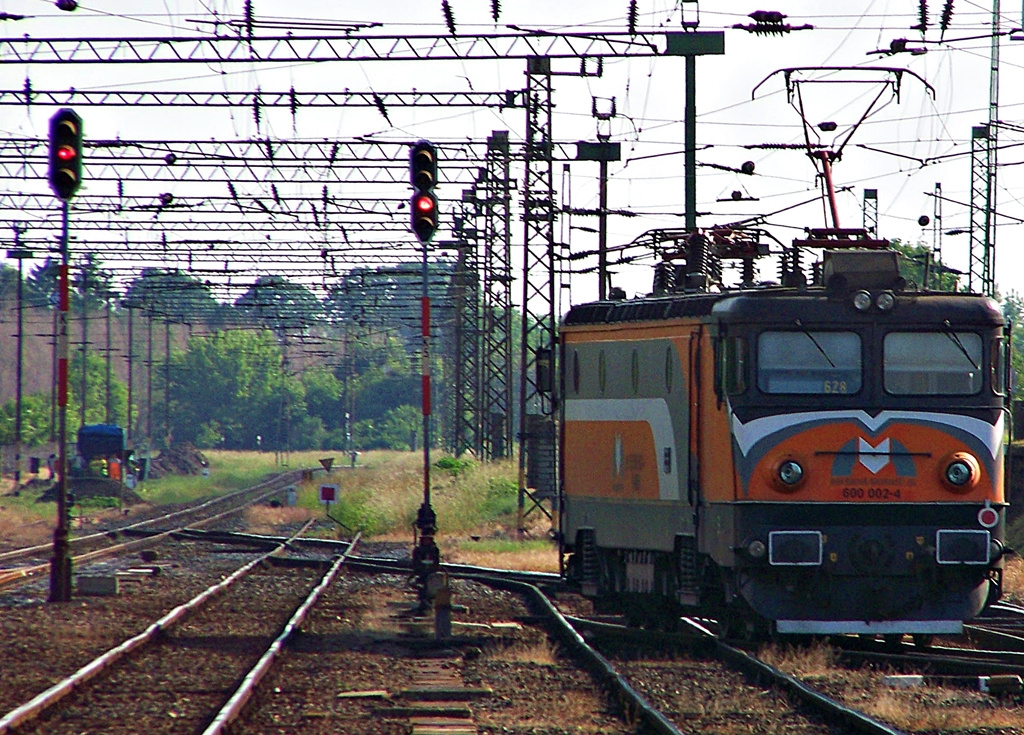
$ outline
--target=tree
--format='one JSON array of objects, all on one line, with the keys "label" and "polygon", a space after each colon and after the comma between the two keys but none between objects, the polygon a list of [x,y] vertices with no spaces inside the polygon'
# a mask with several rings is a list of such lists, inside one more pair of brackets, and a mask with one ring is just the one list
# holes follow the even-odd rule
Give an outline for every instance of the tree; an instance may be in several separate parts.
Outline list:
[{"label": "tree", "polygon": [[43,263],[30,269],[25,285],[26,297],[33,305],[56,308],[58,304],[59,276],[60,260],[48,256]]},{"label": "tree", "polygon": [[305,389],[299,378],[286,374],[282,352],[274,336],[267,329],[256,332],[234,329],[191,338],[186,352],[171,354],[171,407],[172,433],[176,440],[194,442],[200,437],[208,443],[215,436],[222,437],[225,449],[283,448],[287,445],[287,427],[306,412]]},{"label": "tree", "polygon": [[1017,399],[1024,398],[1024,386],[1019,376],[1024,376],[1024,298],[1018,292],[1011,292],[1004,296],[1002,301],[1003,313],[1010,324],[1012,333],[1011,352],[1010,358],[1012,374],[1014,378],[1012,382],[1012,398]]},{"label": "tree", "polygon": [[100,262],[94,253],[87,253],[83,261],[78,268],[72,268],[73,276],[73,288],[79,301],[83,301],[91,308],[105,305],[112,292],[112,275],[100,266]]},{"label": "tree", "polygon": [[16,298],[18,282],[18,270],[5,265],[0,265],[0,300],[4,300]]},{"label": "tree", "polygon": [[[29,447],[49,441],[51,434],[51,396],[49,391],[22,396],[22,439]],[[106,362],[101,356],[89,353],[86,358],[86,424],[107,423]],[[124,425],[127,415],[127,385],[116,378],[111,381],[110,399],[113,423]],[[70,380],[67,414],[69,436],[74,436],[80,426],[81,384],[79,380]],[[0,445],[13,444],[15,439],[16,402],[11,400],[0,406]],[[73,375],[81,375],[82,355],[79,351],[71,357],[69,371]]]},{"label": "tree", "polygon": [[254,285],[235,301],[235,305],[252,324],[270,329],[282,337],[288,330],[302,330],[322,318],[323,308],[316,296],[305,286],[293,283],[280,276],[260,276]]},{"label": "tree", "polygon": [[341,402],[343,391],[342,382],[329,370],[323,367],[315,367],[304,372],[301,376],[301,381],[305,389],[306,405],[309,416],[320,419],[325,430],[332,430],[343,426],[343,408]]},{"label": "tree", "polygon": [[223,307],[213,296],[209,286],[189,274],[176,270],[166,270],[155,268],[147,268],[128,285],[123,304],[128,308],[141,308],[152,314],[171,319],[176,322],[187,322],[192,321],[217,322],[222,318]]},{"label": "tree", "polygon": [[892,246],[900,256],[900,274],[909,283],[923,289],[927,287],[929,290],[954,292],[960,290],[958,279],[962,273],[935,259],[931,248],[921,243],[912,245],[904,243],[897,239],[893,239]]}]

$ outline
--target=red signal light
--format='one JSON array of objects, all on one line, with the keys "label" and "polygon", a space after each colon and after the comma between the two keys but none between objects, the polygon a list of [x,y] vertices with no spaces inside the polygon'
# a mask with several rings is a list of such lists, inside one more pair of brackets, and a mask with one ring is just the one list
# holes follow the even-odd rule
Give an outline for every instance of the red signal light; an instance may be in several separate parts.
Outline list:
[{"label": "red signal light", "polygon": [[435,206],[433,198],[429,196],[420,196],[416,198],[415,207],[418,212],[423,213],[428,213],[434,210]]},{"label": "red signal light", "polygon": [[57,111],[50,119],[49,132],[49,160],[48,177],[51,189],[58,198],[66,202],[74,196],[81,183],[83,171],[82,161],[83,151],[82,120],[72,109],[65,108]]}]

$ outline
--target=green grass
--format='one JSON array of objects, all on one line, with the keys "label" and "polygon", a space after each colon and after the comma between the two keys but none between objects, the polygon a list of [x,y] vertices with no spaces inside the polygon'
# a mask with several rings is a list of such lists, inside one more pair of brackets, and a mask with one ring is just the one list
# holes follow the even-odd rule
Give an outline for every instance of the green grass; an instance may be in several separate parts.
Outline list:
[{"label": "green grass", "polygon": [[512,538],[485,538],[477,541],[469,540],[458,541],[456,545],[459,549],[470,550],[480,553],[495,554],[527,553],[534,552],[548,552],[552,547],[551,539],[541,539],[519,540]]},{"label": "green grass", "polygon": [[[423,471],[422,456],[414,452],[373,451],[361,454],[357,468],[339,467],[328,476],[318,472],[313,482],[300,484],[299,505],[323,513],[318,498],[319,485],[326,483],[338,484],[339,502],[331,506],[331,515],[353,530],[361,530],[367,535],[401,534],[411,536],[418,510],[423,501]],[[472,530],[490,524],[514,522],[517,490],[514,482],[515,468],[512,462],[485,463],[441,457],[431,468],[431,505],[436,512],[440,534]],[[318,466],[315,460],[305,466]]]},{"label": "green grass", "polygon": [[1006,542],[1008,547],[1017,551],[1018,554],[1024,556],[1024,514],[1008,525],[1006,535]]},{"label": "green grass", "polygon": [[140,483],[136,491],[144,500],[157,504],[189,502],[207,496],[221,494],[254,486],[271,476],[290,470],[312,467],[320,467],[319,458],[333,455],[329,452],[316,452],[292,453],[288,458],[287,466],[277,463],[274,452],[233,452],[216,450],[203,452],[210,463],[210,477],[170,475]]}]

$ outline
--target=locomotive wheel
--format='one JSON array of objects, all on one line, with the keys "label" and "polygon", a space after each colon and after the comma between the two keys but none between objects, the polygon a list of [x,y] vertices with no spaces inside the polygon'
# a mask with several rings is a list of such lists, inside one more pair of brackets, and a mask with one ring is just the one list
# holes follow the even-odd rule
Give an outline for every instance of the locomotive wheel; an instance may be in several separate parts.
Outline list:
[{"label": "locomotive wheel", "polygon": [[884,643],[886,648],[893,651],[897,650],[902,646],[903,634],[885,634],[883,637]]}]

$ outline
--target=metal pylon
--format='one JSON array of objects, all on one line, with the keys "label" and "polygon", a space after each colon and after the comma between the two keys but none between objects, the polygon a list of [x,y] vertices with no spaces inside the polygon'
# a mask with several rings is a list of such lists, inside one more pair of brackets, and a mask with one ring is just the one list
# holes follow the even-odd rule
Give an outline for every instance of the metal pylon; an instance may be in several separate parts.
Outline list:
[{"label": "metal pylon", "polygon": [[970,243],[968,285],[969,291],[990,295],[994,294],[993,251],[993,180],[994,173],[993,127],[982,125],[972,127],[971,146],[971,197],[970,220]]},{"label": "metal pylon", "polygon": [[455,231],[458,250],[458,256],[450,288],[455,314],[455,353],[453,403],[454,414],[452,450],[457,457],[469,451],[479,455],[481,450],[479,370],[479,316],[480,300],[477,223],[478,207],[476,189],[463,190],[460,212],[455,221]]},{"label": "metal pylon", "polygon": [[483,202],[484,232],[483,281],[481,337],[481,421],[484,426],[481,439],[483,456],[492,460],[511,456],[512,444],[513,391],[512,328],[511,208],[510,153],[508,131],[494,131],[487,141],[486,165],[483,182],[485,195]]},{"label": "metal pylon", "polygon": [[550,370],[554,374],[556,272],[555,267],[555,202],[553,182],[552,115],[552,75],[550,57],[528,58],[526,101],[527,117],[524,188],[524,224],[523,319],[521,347],[520,394],[520,417],[519,507],[521,520],[524,508],[524,498],[528,493],[535,499],[555,496],[556,492],[555,465],[541,448],[543,442],[549,442],[553,451],[553,395],[540,390],[537,379],[538,354],[550,356]]},{"label": "metal pylon", "polygon": [[878,189],[866,189],[863,192],[863,212],[862,227],[870,233],[877,235],[878,229]]}]

